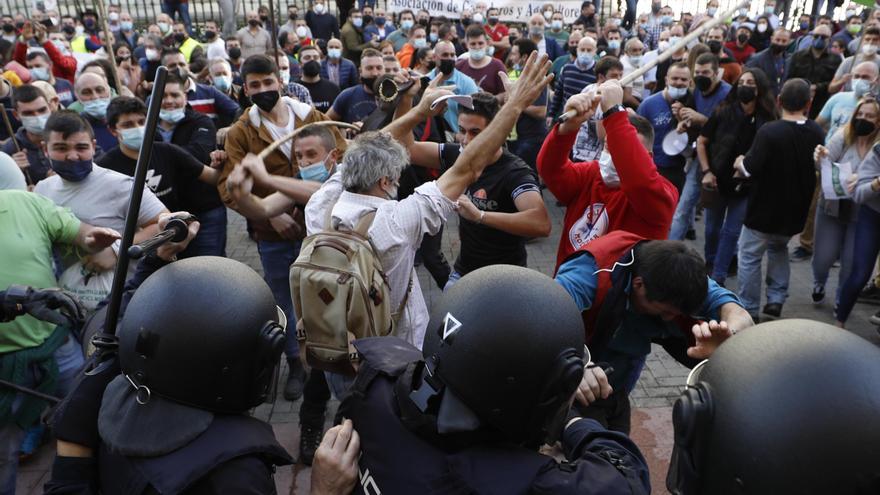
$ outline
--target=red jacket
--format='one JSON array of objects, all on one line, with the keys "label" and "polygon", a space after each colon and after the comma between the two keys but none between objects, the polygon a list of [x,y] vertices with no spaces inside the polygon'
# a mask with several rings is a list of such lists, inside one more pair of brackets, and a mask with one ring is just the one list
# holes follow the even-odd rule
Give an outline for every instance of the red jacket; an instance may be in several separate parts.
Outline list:
[{"label": "red jacket", "polygon": [[744,65],[746,62],[756,51],[754,47],[747,43],[743,48],[739,48],[736,41],[730,41],[725,44],[725,47],[730,50],[734,58],[739,64]]},{"label": "red jacket", "polygon": [[[50,40],[43,43],[43,47],[52,63],[52,73],[57,78],[66,79],[73,84],[77,67],[77,62],[74,57],[63,55]],[[14,60],[26,67],[26,59],[28,46],[18,41],[15,46]]]},{"label": "red jacket", "polygon": [[559,135],[555,126],[548,135],[538,156],[537,168],[548,188],[566,208],[563,231],[558,250],[556,269],[571,254],[592,240],[613,231],[624,230],[645,238],[661,240],[667,238],[678,199],[677,189],[658,173],[656,167],[629,120],[626,112],[619,112],[603,121],[608,148],[620,179],[620,188],[610,188],[603,182],[597,161],[574,163],[567,158],[578,134]]}]

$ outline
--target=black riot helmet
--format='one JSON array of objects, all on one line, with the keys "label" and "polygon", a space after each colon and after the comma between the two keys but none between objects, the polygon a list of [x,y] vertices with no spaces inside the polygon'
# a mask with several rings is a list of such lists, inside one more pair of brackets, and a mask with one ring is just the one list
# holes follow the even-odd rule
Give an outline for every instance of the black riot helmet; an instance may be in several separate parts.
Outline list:
[{"label": "black riot helmet", "polygon": [[688,380],[688,386],[673,408],[675,445],[666,485],[673,494],[749,495],[762,494],[875,494],[880,492],[880,349],[853,334],[826,324],[807,320],[791,319],[761,324],[732,337],[720,347],[709,360],[695,368]]},{"label": "black riot helmet", "polygon": [[205,256],[180,260],[157,270],[137,289],[127,307],[119,329],[119,356],[122,372],[138,390],[138,402],[146,401],[155,396],[193,407],[219,413],[241,413],[259,404],[266,398],[273,374],[286,339],[284,314],[276,307],[271,290],[258,274],[242,263],[226,258]]},{"label": "black riot helmet", "polygon": [[533,270],[509,265],[493,265],[471,272],[452,287],[435,307],[426,334],[423,353],[431,378],[450,391],[485,424],[500,432],[506,440],[517,444],[538,445],[551,433],[554,421],[567,412],[574,392],[583,377],[584,329],[580,313],[570,296],[552,279]]}]

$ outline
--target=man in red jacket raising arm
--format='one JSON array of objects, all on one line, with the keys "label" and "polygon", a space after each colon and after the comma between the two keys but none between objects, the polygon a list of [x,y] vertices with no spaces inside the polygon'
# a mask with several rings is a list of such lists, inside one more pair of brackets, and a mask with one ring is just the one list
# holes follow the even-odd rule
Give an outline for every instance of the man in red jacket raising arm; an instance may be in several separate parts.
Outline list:
[{"label": "man in red jacket raising arm", "polygon": [[[625,230],[649,239],[666,239],[678,199],[676,188],[658,173],[650,152],[654,138],[651,123],[638,115],[630,115],[622,105],[623,89],[617,80],[608,80],[599,87],[598,94],[584,93],[572,96],[566,104],[565,111],[574,110],[577,115],[553,128],[545,140],[537,160],[538,171],[549,189],[566,208],[563,231],[557,255],[557,267],[569,256],[582,246],[598,237],[615,230]],[[601,123],[606,135],[605,149],[598,161],[574,163],[568,159],[579,128],[593,113],[597,104],[601,106],[603,116]]]}]

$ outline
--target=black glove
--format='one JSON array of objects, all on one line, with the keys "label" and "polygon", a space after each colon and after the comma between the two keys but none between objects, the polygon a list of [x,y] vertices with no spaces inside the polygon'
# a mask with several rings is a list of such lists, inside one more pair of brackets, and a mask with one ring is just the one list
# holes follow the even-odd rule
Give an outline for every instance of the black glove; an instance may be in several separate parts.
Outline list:
[{"label": "black glove", "polygon": [[121,372],[116,352],[96,352],[88,361],[83,371],[78,375],[77,380],[70,394],[60,403],[52,417],[53,430],[57,439],[77,444],[94,449],[99,446],[98,417],[105,388]]},{"label": "black glove", "polygon": [[85,311],[81,305],[75,297],[58,288],[40,289],[25,286],[13,285],[8,288],[3,301],[4,313],[10,319],[25,312],[40,320],[49,322],[72,329],[77,328],[82,325],[85,319]]}]

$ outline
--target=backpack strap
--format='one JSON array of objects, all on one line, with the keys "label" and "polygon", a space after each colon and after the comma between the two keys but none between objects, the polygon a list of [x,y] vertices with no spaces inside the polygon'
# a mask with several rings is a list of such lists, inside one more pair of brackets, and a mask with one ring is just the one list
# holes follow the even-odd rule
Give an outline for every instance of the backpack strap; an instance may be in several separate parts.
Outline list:
[{"label": "backpack strap", "polygon": [[405,307],[412,289],[414,282],[414,277],[415,267],[413,267],[411,271],[407,288],[404,296],[399,306],[396,311],[391,313],[392,319],[396,322],[401,315]]}]

